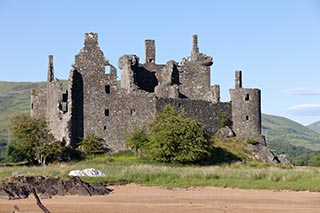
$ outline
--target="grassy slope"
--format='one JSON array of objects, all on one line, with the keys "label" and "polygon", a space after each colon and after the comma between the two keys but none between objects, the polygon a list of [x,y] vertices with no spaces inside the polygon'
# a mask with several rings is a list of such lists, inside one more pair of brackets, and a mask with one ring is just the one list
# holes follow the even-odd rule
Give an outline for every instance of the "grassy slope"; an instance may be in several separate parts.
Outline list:
[{"label": "grassy slope", "polygon": [[283,117],[263,114],[262,124],[263,126],[262,132],[267,138],[268,145],[273,151],[277,152],[276,147],[279,151],[279,148],[284,147],[292,148],[292,145],[297,147],[301,147],[312,150],[320,150],[320,134],[298,123]]}]

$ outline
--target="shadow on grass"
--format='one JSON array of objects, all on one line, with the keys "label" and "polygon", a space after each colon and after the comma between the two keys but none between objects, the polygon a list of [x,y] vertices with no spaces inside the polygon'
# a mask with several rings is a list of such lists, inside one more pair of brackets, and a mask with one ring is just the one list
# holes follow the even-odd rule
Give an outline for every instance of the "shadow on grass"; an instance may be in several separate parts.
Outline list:
[{"label": "shadow on grass", "polygon": [[207,158],[203,160],[198,163],[200,165],[215,165],[228,164],[236,162],[240,162],[244,160],[243,159],[226,150],[222,148],[218,147],[219,148],[212,148],[212,150],[210,152],[210,156]]}]

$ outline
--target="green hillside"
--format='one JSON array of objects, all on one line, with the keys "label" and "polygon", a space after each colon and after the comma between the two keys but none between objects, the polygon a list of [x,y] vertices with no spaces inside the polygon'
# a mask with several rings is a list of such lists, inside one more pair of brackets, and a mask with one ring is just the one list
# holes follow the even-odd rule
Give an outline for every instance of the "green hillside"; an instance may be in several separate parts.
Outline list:
[{"label": "green hillside", "polygon": [[287,153],[290,157],[294,157],[302,154],[311,153],[313,149],[313,151],[320,150],[320,134],[298,123],[283,117],[275,116],[271,115],[263,114],[262,119],[262,133],[266,136],[268,145],[271,150],[278,154]]}]

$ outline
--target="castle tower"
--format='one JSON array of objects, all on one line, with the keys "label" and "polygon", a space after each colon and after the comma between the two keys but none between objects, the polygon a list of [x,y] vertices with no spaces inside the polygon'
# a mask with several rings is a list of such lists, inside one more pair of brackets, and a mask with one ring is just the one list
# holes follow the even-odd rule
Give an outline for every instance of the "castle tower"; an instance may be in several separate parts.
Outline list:
[{"label": "castle tower", "polygon": [[235,76],[235,89],[230,89],[231,100],[232,104],[232,112],[233,130],[238,137],[248,138],[253,137],[261,134],[261,90],[257,89],[242,88],[242,71],[236,71]]},{"label": "castle tower", "polygon": [[155,44],[155,40],[145,40],[145,63],[155,63],[155,53],[156,49]]}]

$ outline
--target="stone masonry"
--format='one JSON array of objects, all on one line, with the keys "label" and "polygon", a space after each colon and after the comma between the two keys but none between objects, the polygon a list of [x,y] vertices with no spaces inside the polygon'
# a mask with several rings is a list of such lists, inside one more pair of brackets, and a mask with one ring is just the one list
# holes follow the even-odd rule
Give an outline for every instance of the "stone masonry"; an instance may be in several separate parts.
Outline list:
[{"label": "stone masonry", "polygon": [[141,127],[168,103],[178,109],[184,109],[187,115],[192,117],[203,123],[209,136],[216,133],[221,126],[221,119],[229,119],[228,124],[239,137],[249,138],[261,134],[261,123],[260,90],[242,88],[242,71],[236,71],[236,85],[234,89],[230,89],[231,102],[220,102],[220,89],[219,85],[210,86],[211,67],[213,63],[213,58],[204,54],[199,51],[197,34],[193,36],[191,56],[185,57],[179,62],[171,60],[164,64],[156,64],[156,48],[154,40],[145,40],[145,62],[141,63],[139,57],[135,55],[124,55],[119,58],[118,65],[121,71],[120,87],[118,85],[117,70],[105,57],[98,44],[98,33],[85,33],[84,46],[76,56],[68,80],[68,89],[63,92],[61,82],[54,75],[53,57],[49,55],[47,89],[32,91],[31,100],[31,117],[45,117],[48,121],[50,130],[57,140],[64,140],[69,146],[75,146],[80,139],[92,134],[103,139],[110,150],[115,151],[126,149],[125,144],[125,136],[134,128]]}]

